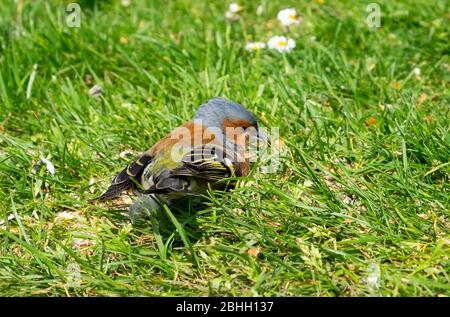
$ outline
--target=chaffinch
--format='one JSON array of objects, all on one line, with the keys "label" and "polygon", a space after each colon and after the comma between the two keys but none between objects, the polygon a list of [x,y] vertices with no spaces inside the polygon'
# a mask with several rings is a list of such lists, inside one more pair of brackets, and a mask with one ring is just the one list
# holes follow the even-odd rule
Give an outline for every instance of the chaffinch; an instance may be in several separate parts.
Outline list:
[{"label": "chaffinch", "polygon": [[249,172],[249,159],[247,151],[249,145],[254,141],[268,142],[267,136],[258,128],[257,121],[252,113],[240,105],[222,98],[213,98],[198,108],[193,120],[177,128],[159,141],[135,161],[122,170],[113,180],[109,188],[97,200],[103,201],[115,198],[122,192],[126,190],[131,190],[138,195],[149,195],[153,197],[157,196],[167,202],[182,196],[202,194],[209,186],[214,189],[223,189],[228,185],[220,181],[226,178],[244,176]]}]

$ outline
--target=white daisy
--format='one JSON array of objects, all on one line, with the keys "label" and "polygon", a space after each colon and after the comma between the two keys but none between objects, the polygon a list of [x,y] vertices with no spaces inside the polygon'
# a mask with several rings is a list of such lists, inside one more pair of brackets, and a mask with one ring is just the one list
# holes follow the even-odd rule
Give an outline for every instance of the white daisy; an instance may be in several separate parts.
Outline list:
[{"label": "white daisy", "polygon": [[243,7],[236,3],[231,3],[228,8],[228,10],[225,14],[225,16],[228,20],[233,21],[235,21],[239,19],[241,17],[237,14],[241,11],[242,11]]},{"label": "white daisy", "polygon": [[274,36],[269,40],[267,44],[270,49],[273,49],[278,51],[279,52],[290,52],[296,45],[294,40],[290,38],[288,38],[284,36]]},{"label": "white daisy", "polygon": [[420,68],[416,67],[413,69],[414,76],[415,75],[417,77],[419,77],[421,75],[421,71]]},{"label": "white daisy", "polygon": [[231,3],[229,6],[229,7],[228,11],[233,13],[237,13],[243,8],[240,6],[236,3]]},{"label": "white daisy", "polygon": [[130,6],[131,2],[131,0],[122,0],[121,2],[122,6],[126,7]]},{"label": "white daisy", "polygon": [[248,42],[245,48],[245,50],[250,51],[257,51],[266,47],[266,44],[262,42]]},{"label": "white daisy", "polygon": [[281,22],[281,24],[285,26],[289,26],[293,24],[300,24],[301,22],[301,18],[297,15],[296,10],[297,9],[291,8],[280,10],[276,18]]}]

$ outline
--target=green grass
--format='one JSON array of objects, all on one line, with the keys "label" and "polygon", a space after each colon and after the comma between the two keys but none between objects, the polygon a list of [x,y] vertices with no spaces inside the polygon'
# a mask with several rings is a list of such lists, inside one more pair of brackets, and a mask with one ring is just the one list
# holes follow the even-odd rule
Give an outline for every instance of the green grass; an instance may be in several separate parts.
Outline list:
[{"label": "green grass", "polygon": [[[6,0],[0,4],[0,219],[15,218],[0,226],[0,294],[7,296],[166,296],[170,295],[291,296],[441,296],[450,294],[450,206],[449,9],[446,1],[379,1],[382,11],[381,28],[369,28],[365,23],[367,1],[266,1],[262,16],[255,15],[258,0],[245,2],[241,20],[228,25],[224,17],[228,3],[217,1],[133,1],[131,7],[123,8],[118,1],[79,1],[83,11],[80,29],[65,26],[65,4],[72,1]],[[271,174],[253,173],[243,185],[231,193],[210,193],[206,206],[199,208],[172,209],[143,226],[133,227],[120,206],[93,204],[86,201],[102,192],[116,172],[175,127],[190,119],[198,105],[216,95],[240,102],[255,112],[264,126],[277,127],[284,142],[279,172]],[[266,49],[257,54],[244,52],[246,42],[286,33],[275,19],[278,10],[293,6],[299,11],[305,23],[288,31],[298,44],[292,53],[283,55]],[[41,157],[49,158],[57,169],[54,177],[44,167],[31,172]],[[87,92],[96,83],[105,89],[101,98],[91,98]],[[35,64],[36,75],[27,100],[27,87]],[[413,74],[415,66],[421,69],[420,79]],[[379,268],[379,288],[373,282]]]}]

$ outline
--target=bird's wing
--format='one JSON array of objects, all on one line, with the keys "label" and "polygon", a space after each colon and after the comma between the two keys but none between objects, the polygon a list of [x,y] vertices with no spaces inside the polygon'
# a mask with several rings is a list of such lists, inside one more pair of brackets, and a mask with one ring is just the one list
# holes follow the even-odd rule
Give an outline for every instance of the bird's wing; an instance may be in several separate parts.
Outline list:
[{"label": "bird's wing", "polygon": [[191,138],[185,138],[181,142],[170,135],[161,140],[137,160],[119,173],[113,180],[107,191],[95,200],[108,200],[116,197],[123,191],[129,189],[136,189],[144,194],[155,193],[196,193],[196,183],[215,182],[224,178],[247,175],[248,169],[248,161],[243,159],[243,155],[233,142],[225,142],[225,146],[221,146],[221,139],[217,138],[214,143],[191,147]]},{"label": "bird's wing", "polygon": [[224,178],[242,175],[241,170],[241,163],[232,156],[231,154],[235,152],[228,150],[216,145],[203,145],[194,148],[181,159],[182,165],[170,171],[170,177],[178,177],[183,176],[203,179],[210,182],[218,181]]},{"label": "bird's wing", "polygon": [[215,145],[203,145],[187,149],[181,158],[176,160],[171,160],[173,165],[169,168],[167,163],[168,159],[166,155],[156,158],[144,173],[142,182],[146,184],[146,190],[143,191],[144,194],[156,193],[163,194],[176,193],[195,194],[200,192],[205,189],[201,184],[210,183],[214,183],[225,178],[244,175],[242,165],[246,162],[232,161],[230,151],[225,151],[222,147]]},{"label": "bird's wing", "polygon": [[[193,128],[192,123],[187,123],[173,131],[160,140],[151,148],[138,159],[120,172],[113,180],[107,191],[100,196],[92,200],[99,200],[103,201],[115,198],[123,191],[129,189],[135,189],[139,190],[143,187],[148,188],[148,181],[154,185],[154,178],[160,177],[161,181],[167,173],[165,170],[169,170],[178,167],[181,163],[182,154],[180,157],[179,151],[172,151],[174,145],[178,145],[177,149],[183,150],[191,142],[190,133]],[[169,180],[161,182],[160,186],[166,187],[176,191],[177,188],[176,184],[168,184],[172,181]],[[182,186],[177,189],[180,191]]]},{"label": "bird's wing", "polygon": [[138,183],[140,183],[140,178],[146,166],[151,162],[153,158],[146,152],[138,159],[129,165],[125,168],[118,174],[114,177],[109,187],[106,192],[105,192],[94,200],[104,201],[115,198],[122,192],[128,189],[136,188]]}]

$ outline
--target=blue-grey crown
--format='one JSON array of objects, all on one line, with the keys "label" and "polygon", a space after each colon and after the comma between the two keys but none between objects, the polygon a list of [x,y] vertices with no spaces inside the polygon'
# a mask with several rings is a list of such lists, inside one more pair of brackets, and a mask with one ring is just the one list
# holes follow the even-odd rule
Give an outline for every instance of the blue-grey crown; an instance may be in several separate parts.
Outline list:
[{"label": "blue-grey crown", "polygon": [[226,99],[222,98],[212,98],[204,104],[199,107],[194,117],[194,120],[202,120],[203,125],[206,127],[218,127],[223,129],[223,123],[225,119],[232,120],[230,121],[239,120],[245,120],[249,122],[252,126],[257,127],[257,122],[253,114],[241,105],[230,101]]}]

